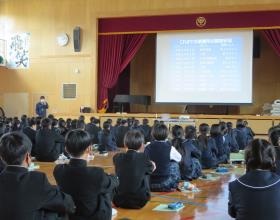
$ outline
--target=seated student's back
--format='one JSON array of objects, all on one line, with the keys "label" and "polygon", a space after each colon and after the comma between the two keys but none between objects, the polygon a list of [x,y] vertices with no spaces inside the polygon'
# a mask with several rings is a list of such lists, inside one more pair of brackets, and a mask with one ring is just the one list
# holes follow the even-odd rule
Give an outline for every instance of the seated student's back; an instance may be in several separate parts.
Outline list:
[{"label": "seated student's back", "polygon": [[208,134],[210,129],[208,124],[204,123],[202,123],[201,125],[200,123],[199,130],[200,134],[198,138],[199,144],[199,148],[202,154],[201,155],[201,164],[203,169],[207,169],[216,167],[217,165],[217,151],[216,144],[213,138],[209,137]]},{"label": "seated student's back", "polygon": [[236,123],[236,129],[234,129],[234,132],[236,139],[237,142],[239,147],[239,150],[244,150],[244,148],[248,145],[250,138],[248,136],[248,131],[244,124],[244,121],[242,119],[238,119]]},{"label": "seated student's back", "polygon": [[35,151],[36,159],[40,161],[48,162],[52,162],[58,159],[59,155],[63,152],[64,144],[64,137],[59,134],[53,130],[51,128],[51,123],[50,119],[46,118],[42,120],[42,128],[37,131],[36,134],[36,140],[35,138],[36,144]]},{"label": "seated student's back", "polygon": [[9,133],[2,137],[0,141],[0,155],[7,165],[0,175],[0,220],[41,220],[44,215],[47,217],[44,219],[57,219],[58,214],[63,215],[69,212],[72,213],[76,210],[71,196],[60,192],[58,188],[54,186],[51,186],[45,174],[40,172],[34,171],[29,172],[28,167],[31,162],[30,154],[31,152],[31,142],[24,134],[16,133]]},{"label": "seated student's back", "polygon": [[107,121],[106,120],[103,124],[103,130],[99,132],[98,137],[99,141],[99,145],[98,150],[101,151],[115,151],[117,150],[117,146],[114,138],[111,132],[111,127],[109,122]]},{"label": "seated student's back", "polygon": [[112,192],[118,185],[117,177],[108,175],[104,172],[102,168],[96,167],[87,167],[87,159],[91,149],[91,136],[85,131],[78,129],[69,132],[66,137],[66,150],[71,156],[69,164],[57,165],[54,170],[54,176],[59,187],[65,192],[72,196],[76,205],[76,213],[70,216],[70,220],[107,220],[111,219],[112,212],[112,208],[111,204],[112,200]]},{"label": "seated student's back", "polygon": [[217,158],[217,162],[220,163],[227,163],[229,159],[229,150],[228,146],[225,146],[224,143],[224,139],[223,134],[221,130],[221,126],[218,124],[213,124],[211,127],[210,131],[210,135],[211,137],[215,142],[217,150],[217,155],[216,153]]},{"label": "seated student's back", "polygon": [[120,126],[116,128],[115,132],[115,136],[116,142],[118,148],[123,148],[124,146],[124,138],[126,133],[129,129],[127,120],[122,120],[121,124]]},{"label": "seated student's back", "polygon": [[149,181],[148,178],[155,168],[154,163],[149,160],[147,156],[143,153],[139,152],[144,146],[144,137],[140,131],[134,130],[130,130],[126,135],[124,141],[127,149],[126,153],[122,153],[116,154],[113,158],[116,174],[119,178],[120,184],[116,191],[113,202],[118,207],[125,208],[129,208],[136,209],[141,208],[149,201],[150,197]]},{"label": "seated student's back", "polygon": [[239,220],[276,220],[280,219],[280,205],[279,201],[280,195],[280,177],[274,172],[275,168],[275,154],[274,147],[269,144],[266,140],[258,139],[254,139],[245,150],[246,174],[229,184],[229,194],[228,211],[230,216]]},{"label": "seated student's back", "polygon": [[272,129],[272,130],[269,134],[270,143],[274,146],[275,151],[276,155],[276,162],[275,160],[276,166],[276,172],[279,176],[280,174],[280,129],[279,127],[277,128]]},{"label": "seated student's back", "polygon": [[152,136],[154,140],[146,147],[144,153],[148,156],[151,161],[154,161],[157,168],[153,173],[150,178],[150,183],[151,191],[172,191],[176,189],[178,185],[180,178],[180,173],[179,164],[178,164],[181,160],[181,156],[179,152],[167,141],[168,133],[168,128],[163,124],[155,124],[152,130]]},{"label": "seated student's back", "polygon": [[184,132],[182,127],[177,125],[175,125],[172,129],[172,135],[173,137],[172,144],[176,149],[182,156],[182,159],[180,163],[179,162],[180,167],[181,179],[184,180],[188,180],[197,179],[201,174],[201,165],[199,161],[201,154],[200,150],[196,147],[193,144],[192,140],[188,139],[184,139]]}]

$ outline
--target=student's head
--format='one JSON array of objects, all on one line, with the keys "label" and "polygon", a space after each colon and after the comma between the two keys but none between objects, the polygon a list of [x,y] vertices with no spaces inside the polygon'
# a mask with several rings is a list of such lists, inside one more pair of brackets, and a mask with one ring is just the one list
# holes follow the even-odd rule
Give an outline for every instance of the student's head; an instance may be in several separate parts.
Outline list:
[{"label": "student's head", "polygon": [[51,123],[52,128],[58,127],[58,120],[54,118]]},{"label": "student's head", "polygon": [[71,131],[67,133],[65,141],[66,151],[73,157],[81,157],[84,155],[89,153],[91,149],[91,137],[88,132],[85,131],[80,129],[74,129],[76,130],[71,130]]},{"label": "student's head", "polygon": [[233,126],[232,122],[227,122],[226,125],[228,130],[232,130]]},{"label": "student's head", "polygon": [[77,127],[78,123],[78,120],[77,119],[73,119],[71,122],[70,127],[71,130],[77,129],[78,125]]},{"label": "student's head", "polygon": [[93,117],[90,117],[90,123],[94,123],[94,120],[97,118]]},{"label": "student's head", "polygon": [[55,118],[54,115],[50,114],[49,113],[48,117],[51,121],[52,120]]},{"label": "student's head", "polygon": [[29,119],[28,122],[28,126],[33,127],[33,128],[36,127],[36,118],[33,117]]},{"label": "student's head", "polygon": [[96,125],[99,125],[100,124],[100,120],[96,118],[94,121],[95,126]]},{"label": "student's head", "polygon": [[22,165],[26,167],[31,163],[30,152],[31,154],[32,145],[31,141],[23,134],[19,132],[12,132],[3,136],[0,140],[0,156],[4,162],[8,165]]},{"label": "student's head", "polygon": [[216,137],[220,135],[222,135],[221,128],[222,127],[218,124],[214,124],[211,126],[210,133],[211,138],[212,137]]},{"label": "student's head", "polygon": [[116,121],[116,126],[120,126],[122,121],[121,117],[120,119],[119,117]]},{"label": "student's head", "polygon": [[48,118],[43,118],[41,122],[41,124],[42,128],[46,129],[50,129],[51,127],[51,120]]},{"label": "student's head", "polygon": [[45,97],[44,96],[40,96],[40,101],[43,102],[45,101]]},{"label": "student's head", "polygon": [[154,120],[154,125],[152,126],[154,126],[160,123],[159,120]]},{"label": "student's head", "polygon": [[244,120],[244,122],[243,122],[245,127],[249,126],[248,125],[248,121]]},{"label": "student's head", "polygon": [[78,120],[81,121],[85,121],[85,116],[84,115],[80,115]]},{"label": "student's head", "polygon": [[188,126],[186,126],[185,129],[185,138],[188,139],[195,139],[197,135],[196,134],[196,128],[194,126],[190,125]]},{"label": "student's head", "polygon": [[208,124],[204,123],[203,123],[199,125],[199,131],[200,135],[207,136],[209,132],[210,129]]},{"label": "student's head", "polygon": [[121,122],[122,127],[123,126],[127,126],[127,120],[123,119]]},{"label": "student's head", "polygon": [[258,169],[275,171],[275,166],[276,168],[275,161],[275,151],[273,146],[269,144],[269,142],[265,140],[261,139],[255,139],[246,147],[245,152],[245,162],[247,171],[255,170]]},{"label": "student's head", "polygon": [[221,132],[223,135],[227,133],[227,127],[225,122],[223,121],[222,120],[219,124],[221,129]]},{"label": "student's head", "polygon": [[27,118],[27,114],[26,116],[25,114],[21,116],[21,120],[22,122],[26,122],[28,117]]},{"label": "student's head", "polygon": [[148,125],[149,124],[149,120],[146,118],[144,118],[142,122],[143,125]]},{"label": "student's head", "polygon": [[111,126],[112,124],[112,119],[108,118],[110,119],[107,119],[107,121]]},{"label": "student's head", "polygon": [[270,141],[273,146],[280,146],[280,130],[279,128],[277,129],[272,130],[269,136]]},{"label": "student's head", "polygon": [[103,124],[103,131],[105,134],[109,134],[110,132],[111,124],[107,121],[106,120]]},{"label": "student's head", "polygon": [[168,130],[167,126],[164,124],[158,124],[154,126],[152,130],[151,134],[154,139],[159,141],[163,141],[167,139],[169,133]]},{"label": "student's head", "polygon": [[139,150],[144,147],[144,137],[142,133],[140,131],[136,130],[131,130],[127,132],[124,138],[124,143],[125,147],[129,149],[138,151]]},{"label": "student's head", "polygon": [[178,125],[176,125],[172,127],[172,135],[174,139],[179,138],[179,139],[183,139],[184,135],[184,131],[182,127]]},{"label": "student's head", "polygon": [[84,130],[85,128],[85,124],[84,120],[78,120],[77,125],[77,129],[81,129]]},{"label": "student's head", "polygon": [[134,127],[138,127],[140,125],[140,121],[137,119],[135,119],[134,122]]},{"label": "student's head", "polygon": [[66,127],[66,123],[64,119],[60,118],[58,121],[58,124],[59,128],[65,128]]},{"label": "student's head", "polygon": [[244,120],[240,119],[239,118],[236,122],[236,128],[244,128],[245,127],[244,122]]}]

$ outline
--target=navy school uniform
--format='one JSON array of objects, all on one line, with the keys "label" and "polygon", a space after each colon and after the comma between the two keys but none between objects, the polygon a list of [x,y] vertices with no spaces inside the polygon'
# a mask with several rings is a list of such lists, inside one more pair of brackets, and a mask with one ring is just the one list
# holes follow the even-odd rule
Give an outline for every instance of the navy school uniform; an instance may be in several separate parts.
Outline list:
[{"label": "navy school uniform", "polygon": [[280,195],[280,176],[270,171],[260,170],[254,170],[250,171],[238,179],[234,181],[229,183],[229,194],[228,211],[230,216],[238,220],[276,220],[280,219],[280,205],[279,201]]},{"label": "navy school uniform", "polygon": [[[144,153],[147,155],[150,160],[155,162],[156,166],[156,170],[151,174],[150,179],[150,185],[151,191],[162,191],[166,192],[175,190],[178,186],[180,178],[180,171],[178,162],[181,160],[181,156],[176,150],[168,141],[152,141],[145,149]],[[173,147],[180,156],[177,161],[172,161],[171,151]]]},{"label": "navy school uniform", "polygon": [[229,131],[225,136],[226,139],[227,137],[229,144],[230,152],[235,153],[239,152],[239,147],[236,139],[235,134],[233,130]]},{"label": "navy school uniform", "polygon": [[246,146],[247,146],[249,142],[248,133],[247,129],[245,127],[243,128],[238,128],[234,129],[234,132],[236,139],[237,142],[239,147],[239,150],[244,150]]},{"label": "navy school uniform", "polygon": [[217,151],[217,160],[219,164],[222,163],[227,163],[229,158],[229,156],[228,143],[226,143],[223,136],[221,135],[216,136],[218,137],[213,137],[214,141],[215,140]]},{"label": "navy school uniform", "polygon": [[106,134],[102,131],[100,131],[98,135],[99,143],[99,145],[98,150],[101,151],[115,151],[117,150],[117,146],[114,138],[111,133],[111,132],[108,134]]},{"label": "navy school uniform", "polygon": [[115,135],[116,141],[116,145],[117,143],[118,148],[123,148],[124,146],[124,139],[125,135],[129,130],[130,128],[126,126],[120,125],[122,126],[117,127],[116,130]]},{"label": "navy school uniform", "polygon": [[88,123],[85,128],[85,129],[90,135],[92,140],[92,144],[98,144],[99,142],[98,135],[101,130],[101,128],[95,124],[93,123]]},{"label": "navy school uniform", "polygon": [[197,179],[200,175],[201,177],[201,170],[202,168],[200,163],[199,160],[201,156],[201,152],[193,145],[193,141],[187,139],[182,142],[182,147],[184,147],[185,151],[185,155],[182,155],[182,159],[179,165],[180,167],[181,179],[184,180],[188,180]]},{"label": "navy school uniform", "polygon": [[140,129],[143,133],[145,139],[145,143],[150,142],[151,140],[151,127],[148,125],[142,125],[141,124]]},{"label": "navy school uniform", "polygon": [[149,176],[153,171],[153,165],[146,155],[143,153],[139,153],[133,150],[129,150],[125,153],[119,153],[114,156],[113,160],[115,167],[116,175],[118,176],[120,184],[116,190],[113,201],[117,207],[125,208],[138,209],[144,207],[150,199]]},{"label": "navy school uniform", "polygon": [[207,169],[216,167],[217,165],[217,154],[218,152],[214,138],[208,137],[207,142],[207,146],[205,147],[200,147],[201,151],[201,164],[203,169]]},{"label": "navy school uniform", "polygon": [[275,160],[276,166],[276,172],[280,177],[280,147],[278,146],[273,147],[275,148],[276,156],[276,162]]}]

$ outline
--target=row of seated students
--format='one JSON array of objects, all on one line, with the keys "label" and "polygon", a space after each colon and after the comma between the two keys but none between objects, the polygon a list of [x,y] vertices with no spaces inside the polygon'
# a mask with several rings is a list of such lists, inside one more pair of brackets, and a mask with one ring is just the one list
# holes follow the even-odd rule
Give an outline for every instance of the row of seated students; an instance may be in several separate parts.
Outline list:
[{"label": "row of seated students", "polygon": [[[185,154],[190,150],[194,150],[194,154],[199,155],[199,150],[192,143],[194,139],[187,135],[188,130],[194,130],[193,127],[186,127],[186,139],[183,138],[183,129],[179,126],[175,126],[172,131],[174,139],[172,141],[174,146],[167,140],[168,134],[168,129],[164,124],[158,123],[153,128],[151,133],[153,140],[145,149],[143,154],[137,152],[144,147],[144,137],[141,131],[132,128],[126,135],[124,139],[124,144],[128,149],[126,154],[117,154],[114,158],[114,162],[116,169],[116,173],[119,178],[120,184],[117,189],[118,182],[115,177],[106,175],[109,179],[105,180],[106,186],[112,186],[109,191],[115,189],[114,202],[118,207],[131,208],[140,208],[144,206],[150,197],[149,190],[149,184],[153,191],[165,191],[176,190],[182,170],[186,168],[185,164],[189,164],[192,158],[183,158],[192,153]],[[84,167],[85,180],[88,179],[96,180],[96,176],[102,179],[102,175],[93,175],[94,171],[86,167],[85,159],[90,150],[92,139],[90,135],[81,129],[70,131],[67,136],[65,145],[67,150],[71,155],[71,159],[69,165],[58,165],[54,171],[54,175],[58,184],[63,191],[72,195],[77,207],[84,208],[80,196],[81,194],[84,199],[86,194],[80,193],[87,188],[82,183],[85,182],[78,179],[72,185],[73,178],[71,178],[75,172],[80,175],[81,169],[77,169]],[[6,136],[10,138],[9,134],[1,139],[0,155],[9,167],[23,165],[21,164],[12,164],[9,160],[9,152],[3,151],[1,149],[5,149],[6,145],[4,141]],[[110,214],[110,202],[107,198],[111,198],[108,191],[107,197],[104,201],[104,207]],[[138,178],[135,185],[128,187],[129,184],[134,177],[133,173],[139,173]],[[99,185],[95,187],[102,191],[102,180]],[[92,206],[96,203],[97,199],[92,195],[89,196],[94,200]],[[80,214],[77,209],[75,215],[83,215],[82,210]],[[146,177],[151,174],[149,183]],[[194,160],[198,166],[200,161]],[[213,127],[221,127],[219,124]],[[28,156],[25,163],[28,164]],[[89,202],[89,198],[84,200]],[[189,142],[192,144],[184,144]],[[140,163],[144,166],[139,166]],[[63,181],[67,179],[70,181]],[[142,193],[136,194],[140,191]]]}]

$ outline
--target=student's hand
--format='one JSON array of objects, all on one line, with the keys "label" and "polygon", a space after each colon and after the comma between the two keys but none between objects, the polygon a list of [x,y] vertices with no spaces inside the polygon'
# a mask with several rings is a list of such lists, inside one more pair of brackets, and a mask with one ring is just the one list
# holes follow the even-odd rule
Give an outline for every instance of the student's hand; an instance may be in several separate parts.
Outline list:
[{"label": "student's hand", "polygon": [[152,169],[153,173],[156,169],[156,165],[154,161],[149,161],[151,162],[153,166],[153,171]]}]

